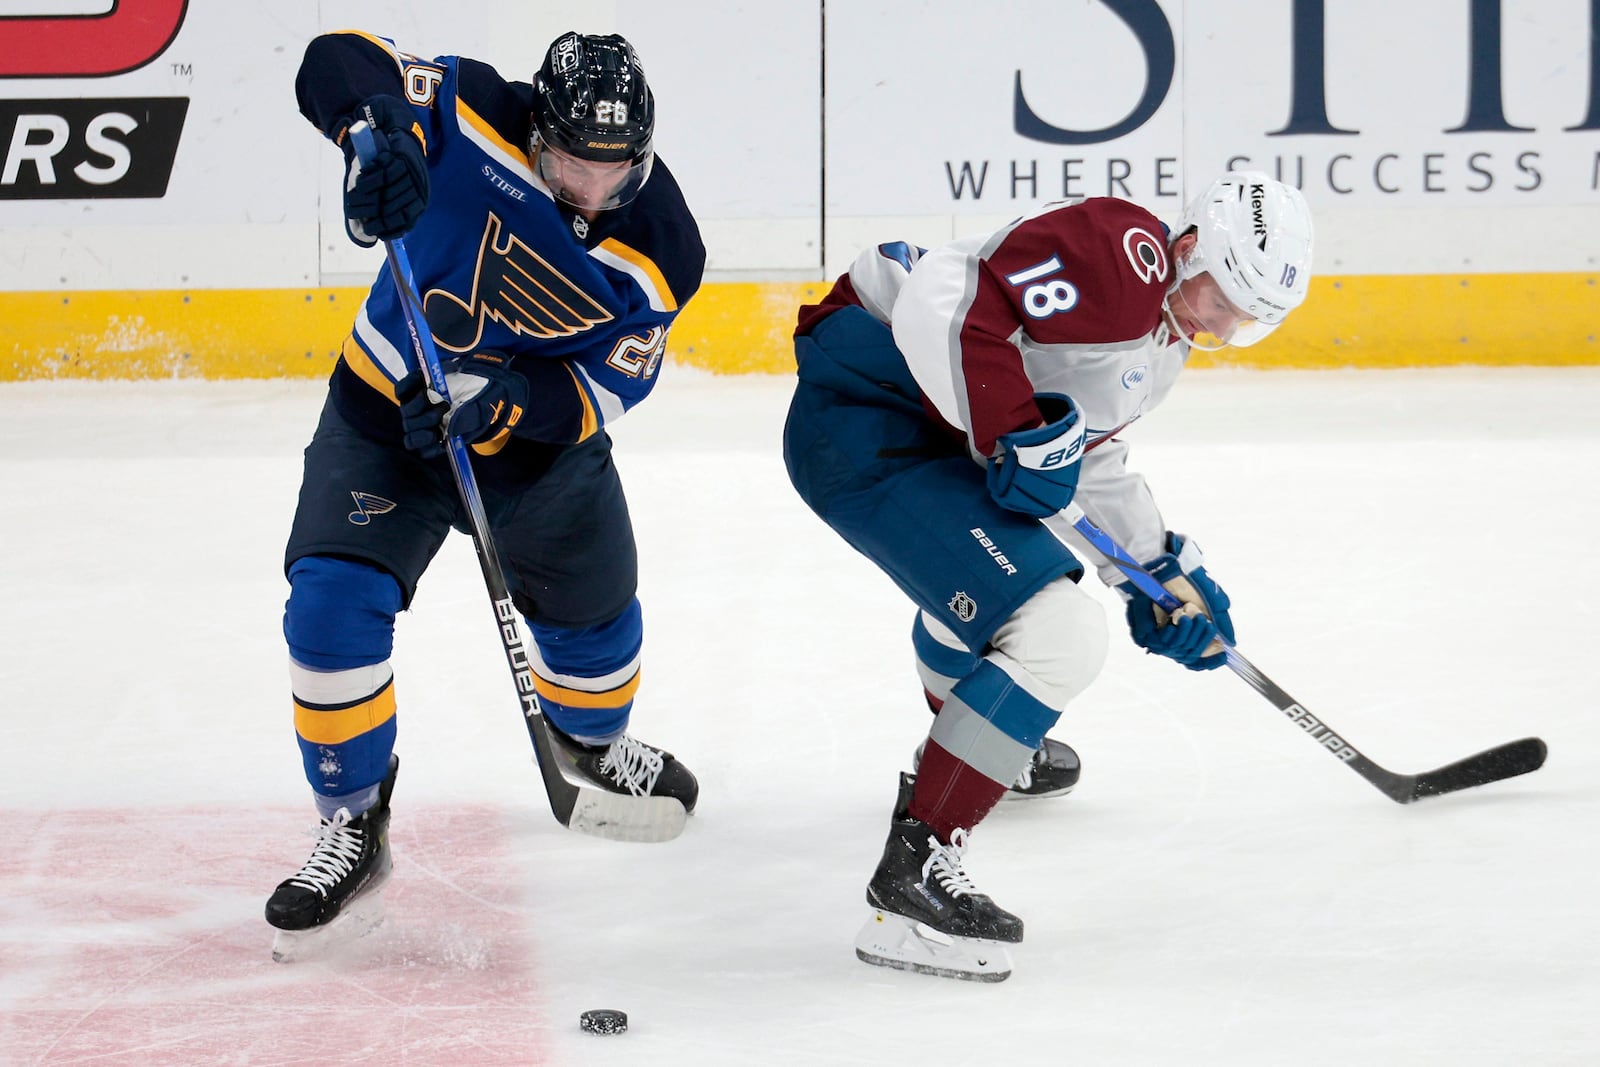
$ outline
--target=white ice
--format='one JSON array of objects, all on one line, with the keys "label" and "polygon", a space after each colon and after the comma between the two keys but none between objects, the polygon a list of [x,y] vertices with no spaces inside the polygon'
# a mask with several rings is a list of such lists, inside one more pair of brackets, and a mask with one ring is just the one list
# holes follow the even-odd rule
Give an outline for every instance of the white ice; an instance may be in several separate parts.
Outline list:
[{"label": "white ice", "polygon": [[[451,539],[397,630],[401,773],[394,806],[395,870],[382,929],[322,963],[273,965],[262,901],[308,855],[312,814],[292,732],[283,642],[281,551],[323,386],[314,382],[37,383],[0,385],[0,1064],[309,1064],[990,1065],[1006,1063],[1253,1065],[1600,1063],[1600,721],[1594,686],[1600,591],[1600,368],[1310,373],[1191,372],[1170,401],[1127,434],[1172,526],[1196,537],[1232,598],[1242,652],[1370,757],[1397,771],[1423,771],[1523,735],[1549,741],[1549,765],[1534,775],[1406,807],[1384,798],[1227,671],[1197,676],[1133,648],[1111,595],[1091,579],[1117,634],[1106,672],[1052,732],[1082,752],[1083,783],[1069,798],[1002,807],[974,833],[968,868],[979,885],[1028,923],[1010,981],[987,987],[866,967],[850,951],[896,784],[928,722],[909,659],[909,603],[807,511],[787,484],[778,447],[789,383],[783,377],[721,379],[671,366],[655,396],[615,429],[638,536],[648,637],[634,732],[679,754],[701,777],[703,801],[683,837],[667,845],[621,845],[564,832],[546,808],[468,539]],[[627,1010],[631,1032],[601,1039],[578,1031],[580,1010]]]}]

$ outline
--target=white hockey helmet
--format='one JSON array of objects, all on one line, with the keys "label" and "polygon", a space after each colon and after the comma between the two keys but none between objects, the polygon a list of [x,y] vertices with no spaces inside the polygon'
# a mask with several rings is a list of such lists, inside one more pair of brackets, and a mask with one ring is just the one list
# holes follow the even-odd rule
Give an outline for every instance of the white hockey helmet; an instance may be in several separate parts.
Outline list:
[{"label": "white hockey helmet", "polygon": [[1222,342],[1239,346],[1251,346],[1272,332],[1306,298],[1311,273],[1313,229],[1309,208],[1301,191],[1258,171],[1226,172],[1190,203],[1176,231],[1180,236],[1192,229],[1198,238],[1191,253],[1179,261],[1171,292],[1182,282],[1201,273],[1209,273],[1225,295],[1246,317]]}]

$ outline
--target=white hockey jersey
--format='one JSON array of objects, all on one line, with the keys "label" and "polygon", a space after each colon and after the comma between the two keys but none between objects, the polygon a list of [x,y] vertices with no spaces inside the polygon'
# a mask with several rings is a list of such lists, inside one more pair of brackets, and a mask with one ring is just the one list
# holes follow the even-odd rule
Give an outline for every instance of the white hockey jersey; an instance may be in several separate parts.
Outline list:
[{"label": "white hockey jersey", "polygon": [[[931,414],[965,437],[975,460],[988,461],[1001,434],[1041,424],[1035,393],[1052,392],[1071,396],[1086,420],[1088,444],[1076,498],[1087,514],[1141,561],[1162,554],[1165,524],[1144,479],[1126,466],[1128,448],[1116,435],[1162,402],[1189,356],[1188,342],[1167,330],[1161,301],[1172,276],[1165,228],[1153,215],[1126,200],[1097,198],[1051,204],[990,234],[961,239],[927,252],[904,244],[881,245],[864,251],[821,303],[802,310],[799,332],[804,333],[832,308],[858,303],[890,328]],[[1101,577],[1109,583],[1122,580],[1116,568],[1102,566]]]}]

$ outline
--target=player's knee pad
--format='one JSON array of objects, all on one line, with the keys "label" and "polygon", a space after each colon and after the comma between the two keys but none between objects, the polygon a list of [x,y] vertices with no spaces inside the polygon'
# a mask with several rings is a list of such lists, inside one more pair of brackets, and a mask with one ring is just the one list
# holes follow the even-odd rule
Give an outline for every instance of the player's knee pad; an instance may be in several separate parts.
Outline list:
[{"label": "player's knee pad", "polygon": [[997,630],[989,643],[1018,668],[1012,671],[1021,685],[1044,704],[1059,710],[1090,685],[1103,667],[1108,651],[1108,629],[1103,608],[1074,582],[1065,577],[1047,584],[1025,603]]},{"label": "player's knee pad", "polygon": [[289,569],[291,592],[285,608],[283,631],[294,661],[318,670],[339,670],[384,662],[392,651],[394,621],[403,601],[399,583],[387,571],[369,564],[340,558],[312,556],[296,560]]}]

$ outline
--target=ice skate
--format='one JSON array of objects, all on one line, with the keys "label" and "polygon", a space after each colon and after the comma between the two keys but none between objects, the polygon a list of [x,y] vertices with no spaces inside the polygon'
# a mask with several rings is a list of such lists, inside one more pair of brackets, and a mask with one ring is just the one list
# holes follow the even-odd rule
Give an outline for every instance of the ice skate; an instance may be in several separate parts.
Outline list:
[{"label": "ice skate", "polygon": [[856,937],[856,954],[862,961],[875,965],[967,980],[998,982],[1009,976],[1012,962],[1005,945],[1023,941],[1023,922],[978,891],[961,866],[968,833],[958,828],[948,845],[940,842],[929,826],[907,814],[914,778],[902,773],[900,795],[883,856],[866,889],[867,901],[874,911]]},{"label": "ice skate", "polygon": [[289,962],[362,937],[380,924],[384,916],[381,889],[392,871],[392,853],[388,844],[389,802],[397,772],[398,757],[391,757],[389,773],[379,788],[378,803],[357,817],[342,808],[330,819],[322,821],[313,853],[297,874],[279,884],[265,906],[266,921],[276,929],[272,955],[275,961]]},{"label": "ice skate", "polygon": [[670,753],[623,734],[606,746],[589,746],[572,739],[551,725],[549,729],[553,750],[563,776],[578,784],[593,787],[582,791],[568,824],[571,829],[616,840],[658,842],[679,836],[698,799],[698,784],[694,775]]},{"label": "ice skate", "polygon": [[[1081,766],[1077,753],[1069,745],[1046,736],[1033,753],[1028,764],[1003,796],[1002,801],[1038,799],[1063,795],[1070,793],[1079,780]],[[919,767],[926,740],[915,749],[913,757],[913,772]]]}]

